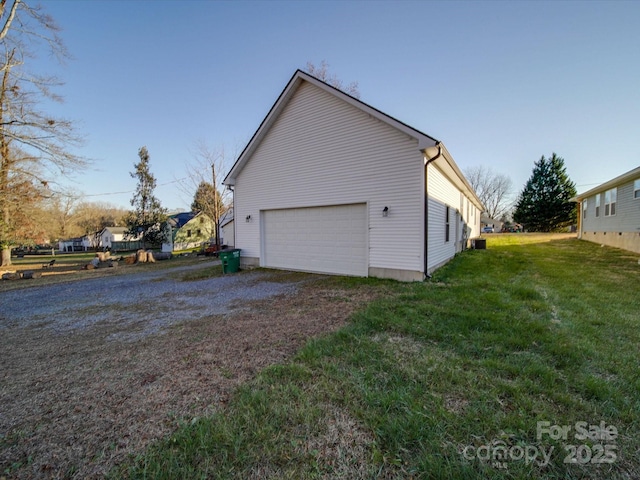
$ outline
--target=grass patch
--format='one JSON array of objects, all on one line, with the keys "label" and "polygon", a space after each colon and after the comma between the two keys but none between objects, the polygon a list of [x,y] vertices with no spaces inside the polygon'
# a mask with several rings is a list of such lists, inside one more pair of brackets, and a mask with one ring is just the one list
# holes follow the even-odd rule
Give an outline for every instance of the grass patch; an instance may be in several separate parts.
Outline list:
[{"label": "grass patch", "polygon": [[[636,360],[639,345],[640,271],[636,255],[560,236],[492,235],[486,251],[466,251],[436,273],[431,282],[404,284],[366,279],[329,278],[326,283],[347,288],[359,282],[384,288],[389,294],[356,313],[348,326],[331,335],[309,341],[291,363],[267,368],[252,382],[240,388],[226,409],[211,417],[186,421],[174,434],[112,473],[112,477],[149,478],[544,478],[640,478],[637,453],[640,449],[640,379]],[[575,422],[612,425],[619,431],[616,440],[576,439]],[[537,435],[538,422],[571,427],[566,440]],[[599,445],[613,445],[614,462],[598,463]],[[570,445],[585,446],[572,458]],[[525,452],[538,454],[534,460],[522,458]],[[542,450],[549,453],[549,463],[543,463]],[[493,454],[507,451],[501,459]]]},{"label": "grass patch", "polygon": [[179,273],[181,281],[194,281],[201,280],[223,276],[222,266],[219,264],[216,265],[212,266],[189,271],[185,273]]}]

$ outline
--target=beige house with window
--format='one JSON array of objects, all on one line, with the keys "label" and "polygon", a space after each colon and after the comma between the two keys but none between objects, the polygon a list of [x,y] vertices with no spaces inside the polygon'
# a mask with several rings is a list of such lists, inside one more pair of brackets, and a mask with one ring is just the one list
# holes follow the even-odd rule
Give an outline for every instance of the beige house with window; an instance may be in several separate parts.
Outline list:
[{"label": "beige house with window", "polygon": [[640,254],[640,166],[575,197],[575,199],[579,204],[579,213],[578,238],[635,252]]}]

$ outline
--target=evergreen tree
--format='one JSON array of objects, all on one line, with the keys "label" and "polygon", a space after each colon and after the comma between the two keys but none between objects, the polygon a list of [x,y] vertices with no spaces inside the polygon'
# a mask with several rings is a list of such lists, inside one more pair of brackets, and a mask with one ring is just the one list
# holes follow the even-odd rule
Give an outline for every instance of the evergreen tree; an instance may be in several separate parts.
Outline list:
[{"label": "evergreen tree", "polygon": [[193,201],[191,205],[191,210],[197,213],[202,212],[213,218],[214,216],[213,212],[216,208],[223,213],[225,210],[220,193],[216,191],[212,184],[202,180],[199,184],[195,193]]},{"label": "evergreen tree", "polygon": [[138,182],[136,190],[130,202],[134,208],[134,212],[129,212],[125,220],[127,228],[127,238],[136,238],[141,232],[142,236],[143,249],[148,242],[154,246],[160,245],[163,240],[163,233],[162,224],[167,220],[166,210],[162,208],[160,202],[154,195],[154,190],[156,186],[156,180],[149,168],[149,154],[146,147],[141,147],[138,153],[140,160],[135,166],[135,172],[130,172],[131,178],[137,178]]},{"label": "evergreen tree", "polygon": [[219,245],[219,224],[222,216],[226,210],[225,206],[222,199],[222,196],[212,184],[203,180],[199,184],[195,194],[194,199],[191,205],[191,211],[198,213],[202,213],[209,217],[213,223],[213,230],[209,232],[209,236],[216,239],[216,245]]},{"label": "evergreen tree", "polygon": [[515,222],[523,224],[528,231],[536,231],[547,232],[556,231],[574,224],[577,218],[576,204],[569,200],[576,195],[575,185],[569,178],[567,174],[564,159],[553,153],[551,158],[546,159],[543,155],[539,161],[535,162],[533,171],[518,199],[513,217]]}]

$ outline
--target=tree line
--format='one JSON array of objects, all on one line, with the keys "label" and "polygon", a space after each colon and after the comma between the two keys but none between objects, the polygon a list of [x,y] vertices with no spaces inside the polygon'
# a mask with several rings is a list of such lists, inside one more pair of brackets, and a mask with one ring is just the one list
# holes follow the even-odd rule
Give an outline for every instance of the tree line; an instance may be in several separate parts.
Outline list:
[{"label": "tree line", "polygon": [[[139,161],[135,163],[130,176],[138,181],[130,202],[132,209],[127,209],[104,202],[88,202],[67,192],[60,194],[53,194],[34,199],[30,202],[28,212],[31,228],[13,232],[14,243],[10,246],[34,246],[40,244],[48,244],[57,240],[89,236],[97,243],[99,233],[106,227],[120,226],[127,228],[126,237],[130,239],[140,239],[144,246],[157,246],[166,240],[165,224],[169,217],[167,210],[155,195],[156,180],[151,170],[150,154],[147,147],[142,146],[138,152]],[[229,193],[221,188],[222,176],[226,170],[225,154],[210,148],[202,142],[198,142],[194,160],[196,165],[188,167],[188,176],[180,182],[184,192],[192,196],[191,212],[205,214],[212,220],[214,227],[207,235],[219,244],[219,225],[223,215],[230,207]]]},{"label": "tree line", "polygon": [[[155,180],[148,168],[149,155],[145,147],[139,150],[140,161],[131,175],[139,180],[132,203],[133,211],[127,212],[106,203],[79,201],[78,196],[65,190],[59,181],[89,166],[90,160],[73,153],[74,149],[82,145],[83,138],[69,119],[55,117],[39,108],[48,101],[62,102],[62,98],[54,91],[63,84],[58,78],[35,70],[33,60],[40,55],[47,55],[62,63],[70,58],[55,21],[41,7],[25,0],[0,0],[0,236],[1,266],[11,265],[11,248],[18,245],[79,236],[98,231],[107,226],[127,226],[132,236],[142,233],[150,240],[157,240],[156,221],[166,219],[166,212],[153,195]],[[219,166],[210,181],[198,181],[198,194],[193,206],[200,211],[207,211],[217,223],[224,210],[224,192],[219,191],[219,174],[225,170]],[[198,152],[200,160],[209,162],[207,172],[221,159],[205,148]]]}]

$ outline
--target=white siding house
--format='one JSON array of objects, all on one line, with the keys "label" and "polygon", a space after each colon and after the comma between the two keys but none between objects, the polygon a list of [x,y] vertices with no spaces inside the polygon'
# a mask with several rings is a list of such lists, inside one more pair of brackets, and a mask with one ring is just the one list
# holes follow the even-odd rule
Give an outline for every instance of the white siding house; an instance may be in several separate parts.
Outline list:
[{"label": "white siding house", "polygon": [[579,203],[579,218],[578,237],[582,239],[635,252],[640,254],[640,166],[577,196],[575,200]]},{"label": "white siding house", "polygon": [[58,243],[58,247],[61,252],[87,251],[91,248],[95,247],[90,236],[82,236],[84,237],[79,237],[61,240]]},{"label": "white siding house", "polygon": [[105,227],[102,231],[100,237],[100,244],[99,246],[105,249],[109,248],[110,250],[113,246],[113,242],[120,242],[124,240],[125,234],[127,230],[127,227],[112,227]]},{"label": "white siding house", "polygon": [[230,247],[235,246],[235,230],[234,221],[233,210],[227,210],[220,220],[220,228],[221,244]]},{"label": "white siding house", "polygon": [[241,249],[242,264],[304,271],[413,280],[421,280],[467,245],[467,240],[480,234],[480,215],[482,204],[442,143],[303,72],[297,70],[223,182],[234,190],[235,246]]}]

